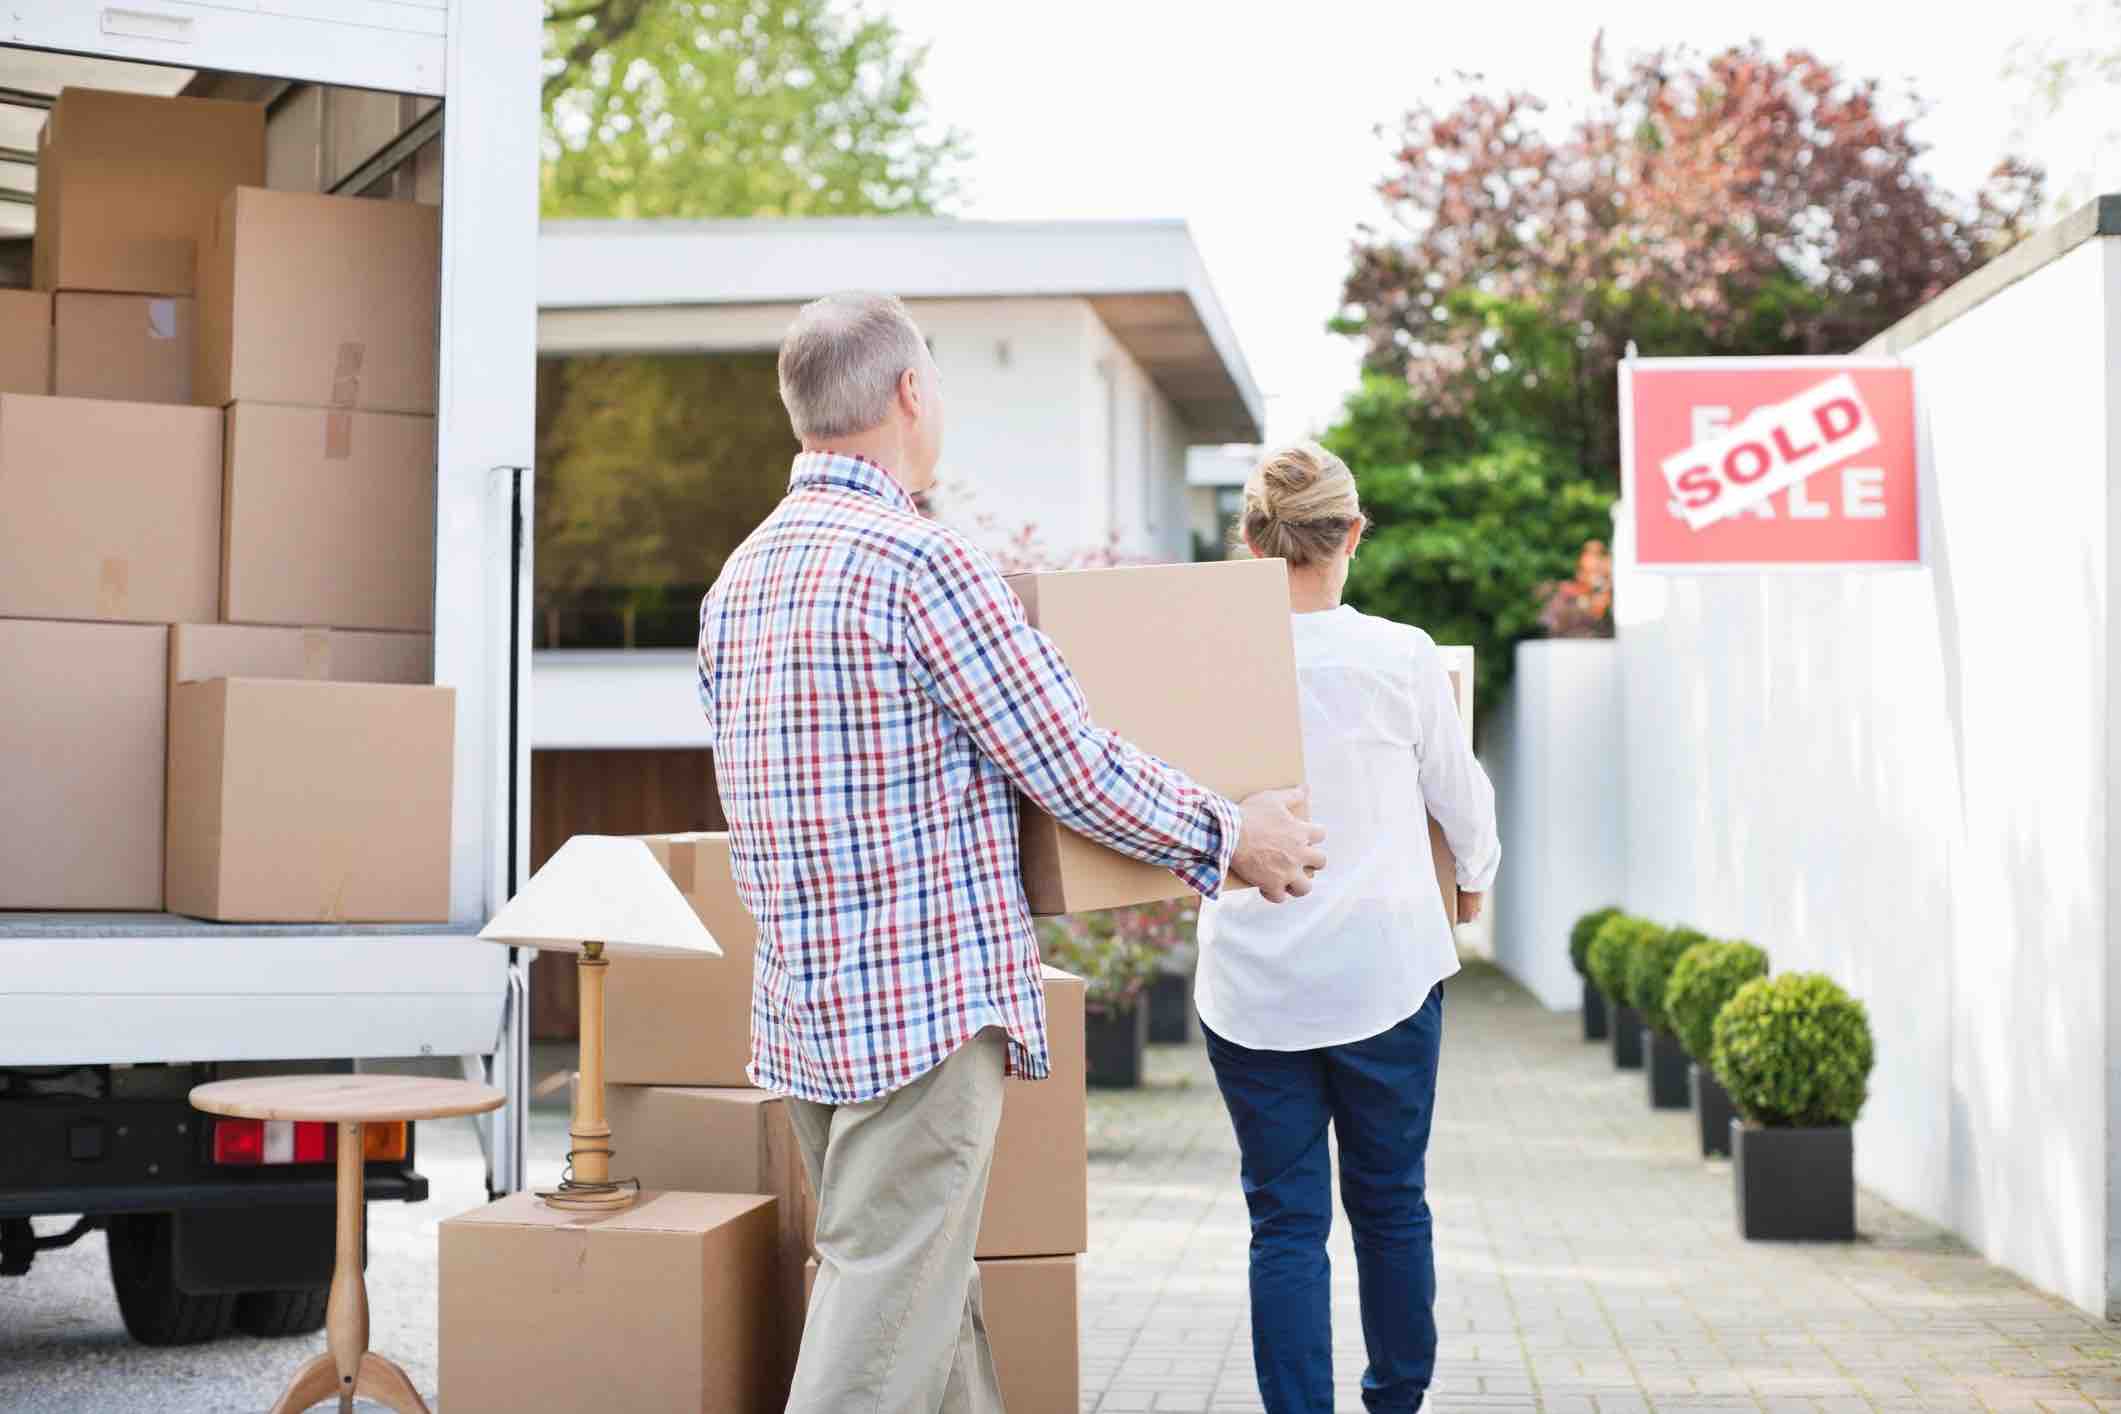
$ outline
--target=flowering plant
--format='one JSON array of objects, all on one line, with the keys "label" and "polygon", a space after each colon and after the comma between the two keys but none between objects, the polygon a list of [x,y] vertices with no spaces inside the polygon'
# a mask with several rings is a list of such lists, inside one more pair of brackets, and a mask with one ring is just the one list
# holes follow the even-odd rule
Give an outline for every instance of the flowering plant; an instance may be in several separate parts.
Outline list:
[{"label": "flowering plant", "polygon": [[1551,638],[1607,638],[1612,636],[1612,560],[1604,543],[1594,539],[1585,544],[1579,556],[1576,575],[1572,579],[1540,585],[1543,604],[1539,619]]},{"label": "flowering plant", "polygon": [[1164,959],[1191,946],[1198,911],[1197,901],[1190,896],[1096,913],[1080,914],[1041,920],[1038,927],[1041,956],[1050,965],[1085,978],[1087,1010],[1099,1014],[1124,1014],[1137,1005],[1144,989],[1163,968]]}]

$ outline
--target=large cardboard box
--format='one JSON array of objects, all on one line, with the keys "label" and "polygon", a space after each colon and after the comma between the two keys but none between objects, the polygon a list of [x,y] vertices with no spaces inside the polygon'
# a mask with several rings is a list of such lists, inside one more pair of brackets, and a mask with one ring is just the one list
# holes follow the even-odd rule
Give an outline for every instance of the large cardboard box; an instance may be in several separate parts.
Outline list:
[{"label": "large cardboard box", "polygon": [[[757,1089],[611,1085],[606,1092],[606,1117],[612,1132],[613,1173],[637,1179],[645,1188],[771,1196],[777,1199],[775,1237],[779,1263],[772,1312],[770,1381],[774,1390],[784,1397],[802,1327],[803,1309],[802,1267],[809,1254],[810,1232],[802,1225],[811,1211],[802,1201],[806,1187],[803,1162],[783,1098]],[[636,961],[628,958],[611,967],[613,978]]]},{"label": "large cardboard box", "polygon": [[[1007,1414],[1078,1414],[1081,1370],[1078,1257],[978,1261],[983,1317]],[[817,1264],[814,1258],[805,1269],[805,1293],[815,1285]]]},{"label": "large cardboard box", "polygon": [[[1442,898],[1446,919],[1454,925],[1458,922],[1458,892],[1455,860],[1441,826],[1432,815],[1427,822],[1432,864]],[[1445,662],[1458,712],[1468,731],[1472,729],[1473,718],[1474,664],[1472,647],[1439,647]]]},{"label": "large cardboard box", "polygon": [[191,404],[196,341],[194,300],[184,297],[62,292],[54,296],[51,391],[60,396],[177,404]]},{"label": "large cardboard box", "polygon": [[6,552],[0,554],[0,616],[157,622],[216,619],[219,611],[218,556],[221,527],[220,415],[209,409],[0,394],[0,524],[7,528]]},{"label": "large cardboard box", "polygon": [[200,261],[199,401],[218,404],[244,400],[424,414],[437,410],[439,314],[440,208],[413,202],[328,196],[247,187],[228,193]]},{"label": "large cardboard box", "polygon": [[[993,1259],[1078,1254],[1088,1246],[1085,986],[1082,980],[1048,966],[1044,971],[1051,1072],[1045,1081],[1005,1081],[1003,1109],[976,1250],[978,1258]],[[802,1173],[805,1240],[815,1237],[816,1196]]]},{"label": "large cardboard box", "polygon": [[433,627],[436,492],[435,423],[432,418],[240,402],[228,410],[220,618],[235,623],[427,632]]},{"label": "large cardboard box", "polygon": [[516,1414],[520,1411],[624,1411],[628,1414],[766,1414],[780,1407],[771,1402],[772,1312],[759,1295],[777,1282],[772,1198],[646,1190],[634,1205],[610,1215],[565,1213],[523,1192],[441,1223],[439,1242],[439,1407],[453,1414]]},{"label": "large cardboard box", "polygon": [[454,691],[441,687],[223,678],[170,688],[167,904],[171,911],[219,921],[302,922],[446,922],[450,903],[450,831],[454,753]]},{"label": "large cardboard box", "polygon": [[157,910],[162,903],[166,627],[0,620],[0,760],[6,763],[6,788],[0,791],[0,909]]},{"label": "large cardboard box", "polygon": [[613,1083],[724,1087],[747,1085],[756,927],[736,893],[727,834],[719,832],[644,837],[721,949],[723,958],[706,962],[642,958],[611,968],[606,989],[606,1075]]},{"label": "large cardboard box", "polygon": [[226,194],[236,187],[263,183],[265,168],[265,108],[257,103],[157,96],[68,88],[58,94],[39,139],[33,280],[38,289],[189,295],[195,288],[195,265]]},{"label": "large cardboard box", "polygon": [[[1031,623],[1054,641],[1083,690],[1094,722],[1232,799],[1304,783],[1301,732],[1285,564],[1278,559],[1027,574],[1010,578]],[[1178,897],[1187,889],[1170,871],[1122,857],[1076,835],[1025,801],[1019,815],[1023,884],[1032,913],[1046,915],[1091,911]]]},{"label": "large cardboard box", "polygon": [[432,682],[432,635],[219,624],[180,624],[172,626],[169,659],[169,685],[227,677],[412,684]]},{"label": "large cardboard box", "polygon": [[52,296],[44,291],[0,290],[0,393],[50,394],[51,390],[52,322]]}]

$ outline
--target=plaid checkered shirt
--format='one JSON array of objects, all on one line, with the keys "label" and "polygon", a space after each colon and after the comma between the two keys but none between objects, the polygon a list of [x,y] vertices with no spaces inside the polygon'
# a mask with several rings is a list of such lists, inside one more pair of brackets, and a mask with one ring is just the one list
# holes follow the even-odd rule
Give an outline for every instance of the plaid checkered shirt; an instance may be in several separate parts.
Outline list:
[{"label": "plaid checkered shirt", "polygon": [[1030,625],[994,563],[959,534],[925,517],[886,471],[857,457],[808,452],[795,459],[788,496],[732,556],[703,602],[697,667],[740,896],[758,925],[749,1074],[756,1086],[823,1104],[858,1104],[910,1084],[988,1026],[1006,1030],[1012,1073],[1035,1080],[1049,1071],[1038,947],[1019,878],[1017,790],[1068,827],[1127,855],[1167,867],[1200,893],[1215,894],[1239,832],[1235,806],[1090,722],[1083,696],[1052,643]]}]

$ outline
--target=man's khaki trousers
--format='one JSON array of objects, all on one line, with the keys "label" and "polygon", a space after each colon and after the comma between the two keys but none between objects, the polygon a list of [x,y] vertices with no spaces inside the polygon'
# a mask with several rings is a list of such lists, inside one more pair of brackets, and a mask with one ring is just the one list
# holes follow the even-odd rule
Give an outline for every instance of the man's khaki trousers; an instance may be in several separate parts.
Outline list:
[{"label": "man's khaki trousers", "polygon": [[876,1101],[835,1107],[790,1099],[794,1129],[819,1204],[815,1242],[819,1263],[788,1407],[790,1414],[999,1414],[1002,1405],[984,1324],[974,1255],[999,1122],[1006,1063],[1005,1034],[988,1028],[923,1077]]}]

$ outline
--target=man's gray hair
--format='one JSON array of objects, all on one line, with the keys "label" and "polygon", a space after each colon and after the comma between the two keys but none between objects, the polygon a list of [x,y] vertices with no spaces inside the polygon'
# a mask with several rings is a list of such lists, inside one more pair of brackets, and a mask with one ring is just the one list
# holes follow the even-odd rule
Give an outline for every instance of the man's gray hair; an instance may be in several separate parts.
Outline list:
[{"label": "man's gray hair", "polygon": [[798,439],[815,440],[856,434],[881,425],[888,417],[902,373],[922,364],[924,346],[921,334],[901,301],[891,295],[854,292],[829,295],[804,306],[782,341],[778,364],[780,393]]}]

